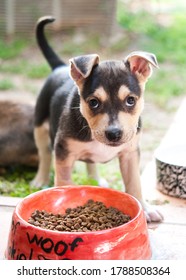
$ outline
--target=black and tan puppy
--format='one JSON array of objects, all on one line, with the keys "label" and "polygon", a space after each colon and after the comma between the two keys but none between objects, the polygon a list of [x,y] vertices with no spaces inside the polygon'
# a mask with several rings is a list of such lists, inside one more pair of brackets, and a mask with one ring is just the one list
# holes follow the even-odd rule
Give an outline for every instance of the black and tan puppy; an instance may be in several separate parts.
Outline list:
[{"label": "black and tan puppy", "polygon": [[117,61],[113,60],[100,62],[98,54],[84,55],[70,59],[70,67],[60,60],[50,47],[47,42],[44,35],[44,25],[55,20],[49,16],[39,19],[36,30],[38,43],[44,55],[52,68],[52,73],[46,81],[37,100],[35,116],[35,140],[38,148],[40,159],[40,163],[38,172],[33,182],[34,185],[39,186],[47,183],[49,178],[49,173],[51,158],[51,144],[54,149],[55,157],[54,165],[55,173],[55,186],[59,186],[71,184],[71,175],[74,162],[77,160],[85,161],[88,165],[89,175],[96,178],[101,186],[102,183],[96,170],[95,163],[99,162],[104,163],[109,161],[115,157],[119,158],[121,173],[126,190],[130,194],[134,196],[142,203],[146,213],[148,221],[159,221],[163,218],[158,212],[149,208],[143,201],[141,191],[139,164],[139,142],[141,122],[140,117],[144,104],[143,94],[146,83],[152,72],[151,66],[157,67],[157,61],[153,54],[142,52],[134,52],[128,55],[125,60]]}]

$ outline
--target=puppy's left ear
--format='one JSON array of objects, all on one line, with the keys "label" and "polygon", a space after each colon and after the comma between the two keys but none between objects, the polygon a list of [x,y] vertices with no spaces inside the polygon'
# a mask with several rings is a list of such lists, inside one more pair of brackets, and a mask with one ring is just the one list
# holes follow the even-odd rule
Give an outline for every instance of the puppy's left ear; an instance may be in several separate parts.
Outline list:
[{"label": "puppy's left ear", "polygon": [[76,57],[69,60],[70,64],[70,74],[72,78],[77,84],[78,85],[86,78],[89,76],[93,68],[93,66],[97,65],[99,62],[99,56],[96,54],[90,54],[92,55],[88,55],[80,56]]},{"label": "puppy's left ear", "polygon": [[152,72],[152,66],[158,68],[158,65],[157,60],[155,55],[151,53],[139,51],[135,51],[137,52],[133,52],[126,57],[125,63],[128,64],[131,72],[136,75],[139,80],[143,82],[146,82],[149,77],[151,76]]}]

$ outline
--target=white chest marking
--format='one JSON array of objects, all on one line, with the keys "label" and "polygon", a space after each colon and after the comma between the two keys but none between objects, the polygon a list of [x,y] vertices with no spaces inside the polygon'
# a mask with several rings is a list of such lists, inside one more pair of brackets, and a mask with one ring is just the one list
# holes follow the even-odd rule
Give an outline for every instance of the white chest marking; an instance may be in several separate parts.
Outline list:
[{"label": "white chest marking", "polygon": [[82,142],[70,139],[68,141],[68,149],[70,152],[70,156],[74,156],[74,160],[82,160],[86,161],[89,160],[93,162],[98,162],[103,163],[109,161],[118,155],[118,153],[125,149],[127,149],[130,147],[130,143],[127,143],[117,147],[110,147],[103,144],[95,140],[90,142]]}]

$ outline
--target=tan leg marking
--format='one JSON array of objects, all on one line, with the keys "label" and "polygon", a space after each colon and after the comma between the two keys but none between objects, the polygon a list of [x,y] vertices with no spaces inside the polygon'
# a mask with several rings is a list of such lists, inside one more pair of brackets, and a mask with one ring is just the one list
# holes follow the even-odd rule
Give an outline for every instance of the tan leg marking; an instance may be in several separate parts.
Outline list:
[{"label": "tan leg marking", "polygon": [[140,179],[139,162],[139,158],[138,151],[136,150],[130,152],[126,152],[120,155],[119,159],[120,163],[120,167],[123,180],[125,185],[126,191],[128,193],[135,197],[139,200],[141,201],[142,199],[141,184]]},{"label": "tan leg marking", "polygon": [[34,129],[34,134],[36,145],[38,149],[39,159],[39,166],[38,171],[33,181],[32,180],[32,185],[39,187],[45,185],[47,185],[49,182],[49,178],[51,162],[52,157],[50,137],[49,136],[49,126],[47,122],[46,121],[43,125]]},{"label": "tan leg marking", "polygon": [[164,219],[161,213],[153,207],[148,204],[149,203],[145,202],[142,196],[142,192],[140,176],[139,161],[139,156],[138,151],[137,149],[127,153],[121,153],[119,158],[120,162],[120,167],[122,175],[126,190],[126,192],[138,199],[142,206],[144,210],[144,212],[146,216],[147,222],[160,222]]},{"label": "tan leg marking", "polygon": [[98,172],[97,167],[95,163],[88,163],[86,164],[87,168],[87,171],[89,178],[95,179],[98,183],[98,186],[105,187],[109,187],[108,183],[105,178],[100,177]]},{"label": "tan leg marking", "polygon": [[54,166],[55,172],[54,185],[60,187],[60,186],[69,185],[73,184],[71,178],[72,171],[75,159],[71,156],[72,157],[68,157],[64,160],[61,160],[54,158]]}]

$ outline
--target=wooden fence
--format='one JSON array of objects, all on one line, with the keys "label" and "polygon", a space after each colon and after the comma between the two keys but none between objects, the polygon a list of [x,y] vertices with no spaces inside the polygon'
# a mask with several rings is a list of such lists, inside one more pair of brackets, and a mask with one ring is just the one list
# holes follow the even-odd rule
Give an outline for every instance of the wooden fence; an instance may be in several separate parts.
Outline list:
[{"label": "wooden fence", "polygon": [[9,35],[20,34],[24,34],[26,35],[30,33],[34,30],[37,19],[42,16],[47,15],[52,15],[56,17],[56,21],[53,26],[55,29],[72,28],[80,27],[86,30],[96,31],[97,33],[102,32],[105,34],[110,34],[112,27],[116,20],[116,4],[117,0],[96,0],[92,1],[84,0],[0,0],[0,36]]}]

